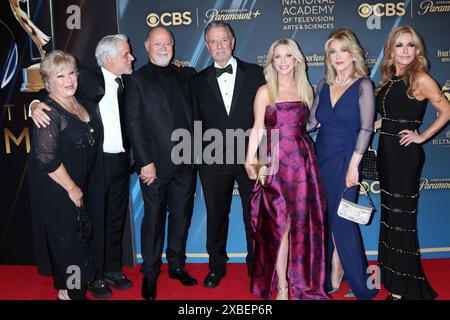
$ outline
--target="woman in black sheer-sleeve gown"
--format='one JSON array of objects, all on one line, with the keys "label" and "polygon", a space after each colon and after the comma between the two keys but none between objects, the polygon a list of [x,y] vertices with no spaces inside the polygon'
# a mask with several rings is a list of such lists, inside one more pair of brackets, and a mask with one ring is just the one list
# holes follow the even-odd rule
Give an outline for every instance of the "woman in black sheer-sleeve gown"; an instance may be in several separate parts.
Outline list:
[{"label": "woman in black sheer-sleeve gown", "polygon": [[[52,108],[47,113],[52,120],[46,128],[33,128],[32,150],[30,155],[28,172],[33,218],[33,229],[36,261],[40,270],[48,270],[53,276],[54,286],[58,291],[58,299],[64,300],[73,299],[85,299],[86,285],[94,277],[87,243],[80,240],[76,229],[77,207],[81,207],[97,150],[97,139],[100,126],[89,114],[74,96],[77,87],[76,66],[73,57],[60,51],[54,51],[46,56],[41,64],[41,74],[50,96],[44,101]],[[41,265],[49,261],[51,265]]]}]

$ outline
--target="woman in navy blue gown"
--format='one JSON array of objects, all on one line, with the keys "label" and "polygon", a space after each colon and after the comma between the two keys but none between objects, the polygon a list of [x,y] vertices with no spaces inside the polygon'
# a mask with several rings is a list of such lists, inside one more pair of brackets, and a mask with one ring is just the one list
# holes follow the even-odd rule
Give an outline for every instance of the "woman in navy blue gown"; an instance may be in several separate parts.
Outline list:
[{"label": "woman in navy blue gown", "polygon": [[308,130],[314,129],[320,122],[320,127],[316,142],[316,149],[320,168],[323,179],[327,202],[328,232],[327,273],[327,289],[331,294],[338,290],[343,279],[347,280],[351,289],[345,296],[350,297],[355,296],[359,299],[373,299],[376,295],[378,290],[369,288],[367,282],[369,275],[367,271],[368,264],[358,224],[342,218],[337,215],[337,209],[345,188],[349,188],[345,193],[345,198],[351,201],[356,201],[357,197],[360,166],[361,159],[369,144],[373,130],[373,124],[375,113],[374,93],[372,81],[366,76],[368,72],[364,60],[364,51],[361,47],[353,32],[347,29],[339,29],[331,34],[325,45],[325,60],[326,78],[318,84],[316,98],[309,119]]}]

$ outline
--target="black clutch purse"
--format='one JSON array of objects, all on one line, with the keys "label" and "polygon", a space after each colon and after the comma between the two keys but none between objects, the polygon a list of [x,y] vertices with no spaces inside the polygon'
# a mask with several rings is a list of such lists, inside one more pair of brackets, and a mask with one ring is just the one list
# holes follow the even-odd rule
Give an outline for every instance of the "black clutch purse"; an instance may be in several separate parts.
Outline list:
[{"label": "black clutch purse", "polygon": [[81,207],[77,207],[77,219],[76,223],[77,223],[76,227],[79,238],[82,242],[86,242],[90,240],[92,236],[92,223],[90,214],[86,207],[85,208],[84,203]]},{"label": "black clutch purse", "polygon": [[379,179],[377,167],[377,157],[376,150],[369,148],[364,154],[361,161],[362,165],[361,175],[362,179],[377,181]]}]

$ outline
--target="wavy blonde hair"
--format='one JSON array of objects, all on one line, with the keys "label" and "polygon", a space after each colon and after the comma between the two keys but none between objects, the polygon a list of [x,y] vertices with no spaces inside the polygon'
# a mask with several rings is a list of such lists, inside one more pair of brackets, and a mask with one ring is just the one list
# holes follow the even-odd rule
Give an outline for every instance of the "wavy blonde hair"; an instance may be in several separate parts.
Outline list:
[{"label": "wavy blonde hair", "polygon": [[280,39],[271,44],[267,58],[267,62],[264,68],[264,73],[269,93],[270,105],[276,102],[278,98],[278,74],[273,65],[274,53],[275,48],[280,45],[286,45],[291,53],[298,62],[295,66],[294,71],[294,77],[296,82],[298,98],[310,107],[312,104],[312,99],[308,94],[312,88],[307,77],[306,70],[306,61],[297,44],[293,39]]},{"label": "wavy blonde hair", "polygon": [[396,69],[393,54],[398,39],[403,35],[408,33],[412,35],[413,42],[415,46],[415,58],[406,68],[404,74],[408,87],[407,93],[408,97],[413,98],[414,96],[414,92],[417,88],[417,72],[426,72],[428,68],[428,64],[423,43],[421,38],[415,30],[410,26],[406,25],[395,28],[389,35],[384,45],[384,54],[381,66],[381,72],[382,78],[376,89],[376,94],[378,94],[382,89],[396,73]]},{"label": "wavy blonde hair", "polygon": [[40,74],[45,86],[46,90],[50,93],[51,89],[49,82],[50,77],[54,74],[60,72],[65,65],[69,65],[73,67],[76,74],[78,72],[77,68],[77,64],[75,58],[70,54],[60,50],[54,50],[53,52],[47,53],[43,59],[40,64]]},{"label": "wavy blonde hair", "polygon": [[325,44],[324,48],[325,52],[324,62],[325,66],[326,82],[330,85],[336,84],[337,73],[331,62],[330,55],[330,46],[331,42],[335,41],[339,41],[344,49],[348,51],[354,58],[353,64],[354,72],[353,77],[357,78],[366,76],[368,75],[368,71],[365,60],[365,52],[353,31],[345,28],[340,28],[329,35],[328,39]]}]

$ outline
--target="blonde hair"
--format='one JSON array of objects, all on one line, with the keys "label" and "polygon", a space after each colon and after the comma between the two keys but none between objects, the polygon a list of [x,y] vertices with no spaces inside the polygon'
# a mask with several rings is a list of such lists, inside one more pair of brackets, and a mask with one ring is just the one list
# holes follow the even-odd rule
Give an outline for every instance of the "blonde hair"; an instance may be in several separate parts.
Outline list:
[{"label": "blonde hair", "polygon": [[344,49],[348,51],[354,58],[353,64],[354,72],[353,77],[357,78],[367,76],[368,74],[368,70],[366,66],[365,57],[365,51],[361,46],[355,34],[351,30],[344,28],[340,28],[330,34],[328,39],[325,44],[325,54],[324,61],[325,65],[326,81],[329,85],[335,84],[337,77],[336,71],[331,62],[330,55],[330,46],[331,42],[335,41],[339,41]]},{"label": "blonde hair", "polygon": [[398,39],[404,34],[408,33],[412,35],[412,39],[416,49],[415,52],[415,58],[406,68],[404,75],[408,85],[407,95],[410,97],[414,96],[414,92],[417,87],[417,80],[416,76],[419,71],[426,72],[428,67],[428,62],[425,56],[425,49],[421,38],[415,30],[410,26],[400,26],[393,30],[389,35],[384,45],[384,54],[381,66],[381,72],[382,78],[376,89],[376,94],[378,94],[382,89],[396,73],[396,69],[393,54]]},{"label": "blonde hair", "polygon": [[306,74],[306,61],[297,44],[293,39],[280,39],[271,44],[267,58],[267,62],[264,68],[264,73],[269,93],[269,98],[270,104],[276,103],[278,96],[278,74],[273,65],[274,53],[276,47],[280,45],[286,45],[291,53],[297,61],[294,70],[294,76],[297,88],[298,98],[310,107],[312,104],[312,97],[309,96],[309,93],[312,89]]},{"label": "blonde hair", "polygon": [[71,54],[58,50],[56,50],[46,54],[40,64],[40,74],[46,89],[50,94],[51,90],[51,86],[49,84],[49,80],[52,75],[60,71],[66,65],[71,65],[77,73],[77,67],[75,58]]}]

